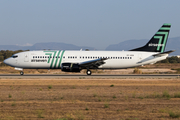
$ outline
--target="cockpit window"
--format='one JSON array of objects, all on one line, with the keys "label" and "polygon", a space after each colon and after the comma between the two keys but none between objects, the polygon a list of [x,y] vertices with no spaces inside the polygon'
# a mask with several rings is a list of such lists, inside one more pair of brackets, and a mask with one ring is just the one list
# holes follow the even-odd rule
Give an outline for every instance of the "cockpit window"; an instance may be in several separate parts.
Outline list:
[{"label": "cockpit window", "polygon": [[11,57],[16,58],[18,57],[18,55],[14,55]]}]

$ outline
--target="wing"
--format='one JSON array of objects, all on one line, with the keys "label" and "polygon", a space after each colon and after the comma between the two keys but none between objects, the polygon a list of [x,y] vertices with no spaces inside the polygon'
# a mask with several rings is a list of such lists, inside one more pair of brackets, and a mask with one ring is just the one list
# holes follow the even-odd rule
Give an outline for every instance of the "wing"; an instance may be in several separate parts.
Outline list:
[{"label": "wing", "polygon": [[100,65],[102,65],[106,63],[104,61],[108,59],[106,58],[100,58],[98,59],[92,60],[79,63],[79,66],[82,68],[97,69]]}]

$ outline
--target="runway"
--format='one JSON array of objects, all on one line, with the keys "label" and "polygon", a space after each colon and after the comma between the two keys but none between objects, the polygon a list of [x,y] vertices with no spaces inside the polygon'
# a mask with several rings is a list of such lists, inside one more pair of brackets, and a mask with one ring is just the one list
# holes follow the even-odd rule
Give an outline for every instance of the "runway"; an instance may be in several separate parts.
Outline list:
[{"label": "runway", "polygon": [[110,75],[106,74],[94,74],[89,76],[85,74],[26,74],[22,75],[16,74],[0,74],[0,78],[3,79],[30,79],[34,78],[43,79],[60,79],[65,78],[70,79],[68,78],[73,79],[96,79],[100,78],[107,79],[116,79],[129,78],[133,79],[134,78],[160,78],[158,79],[163,78],[179,78],[180,76],[180,74],[139,74],[141,75],[133,74],[123,74],[119,75],[115,74],[116,75],[108,74]]}]

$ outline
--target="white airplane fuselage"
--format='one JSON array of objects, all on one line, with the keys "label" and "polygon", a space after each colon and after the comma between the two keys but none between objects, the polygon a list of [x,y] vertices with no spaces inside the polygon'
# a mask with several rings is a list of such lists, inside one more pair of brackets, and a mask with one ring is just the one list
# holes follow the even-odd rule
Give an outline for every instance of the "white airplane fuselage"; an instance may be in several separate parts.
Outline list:
[{"label": "white airplane fuselage", "polygon": [[79,63],[77,64],[87,61],[94,60],[100,58],[107,58],[107,60],[103,61],[106,63],[97,67],[99,68],[97,69],[118,69],[134,67],[143,65],[148,64],[154,63],[161,60],[166,59],[167,55],[159,57],[154,57],[153,55],[158,53],[156,52],[146,52],[128,51],[25,51],[27,52],[23,52],[13,55],[18,57],[11,57],[5,60],[4,62],[9,65],[16,68],[29,69],[61,69],[61,64],[64,63]]},{"label": "white airplane fuselage", "polygon": [[21,70],[20,74],[23,75],[23,69],[61,69],[62,71],[69,72],[79,72],[83,69],[87,69],[87,75],[91,75],[91,73],[90,69],[120,69],[134,67],[143,65],[148,64],[152,64],[162,60],[166,59],[169,53],[174,52],[172,51],[173,50],[164,52],[171,25],[172,24],[165,23],[144,46],[127,51],[65,51],[61,50],[55,51],[57,50],[51,51],[28,51],[15,54],[11,57],[5,60],[4,63],[13,67],[17,70]]}]

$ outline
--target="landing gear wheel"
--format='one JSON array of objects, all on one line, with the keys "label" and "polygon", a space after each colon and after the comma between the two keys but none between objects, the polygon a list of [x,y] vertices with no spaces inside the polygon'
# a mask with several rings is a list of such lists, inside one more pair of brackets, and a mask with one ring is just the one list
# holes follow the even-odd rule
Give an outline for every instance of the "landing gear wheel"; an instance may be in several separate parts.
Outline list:
[{"label": "landing gear wheel", "polygon": [[21,70],[20,75],[24,75],[24,72],[22,71]]},{"label": "landing gear wheel", "polygon": [[89,70],[87,70],[86,74],[89,75],[91,75],[92,72]]}]

